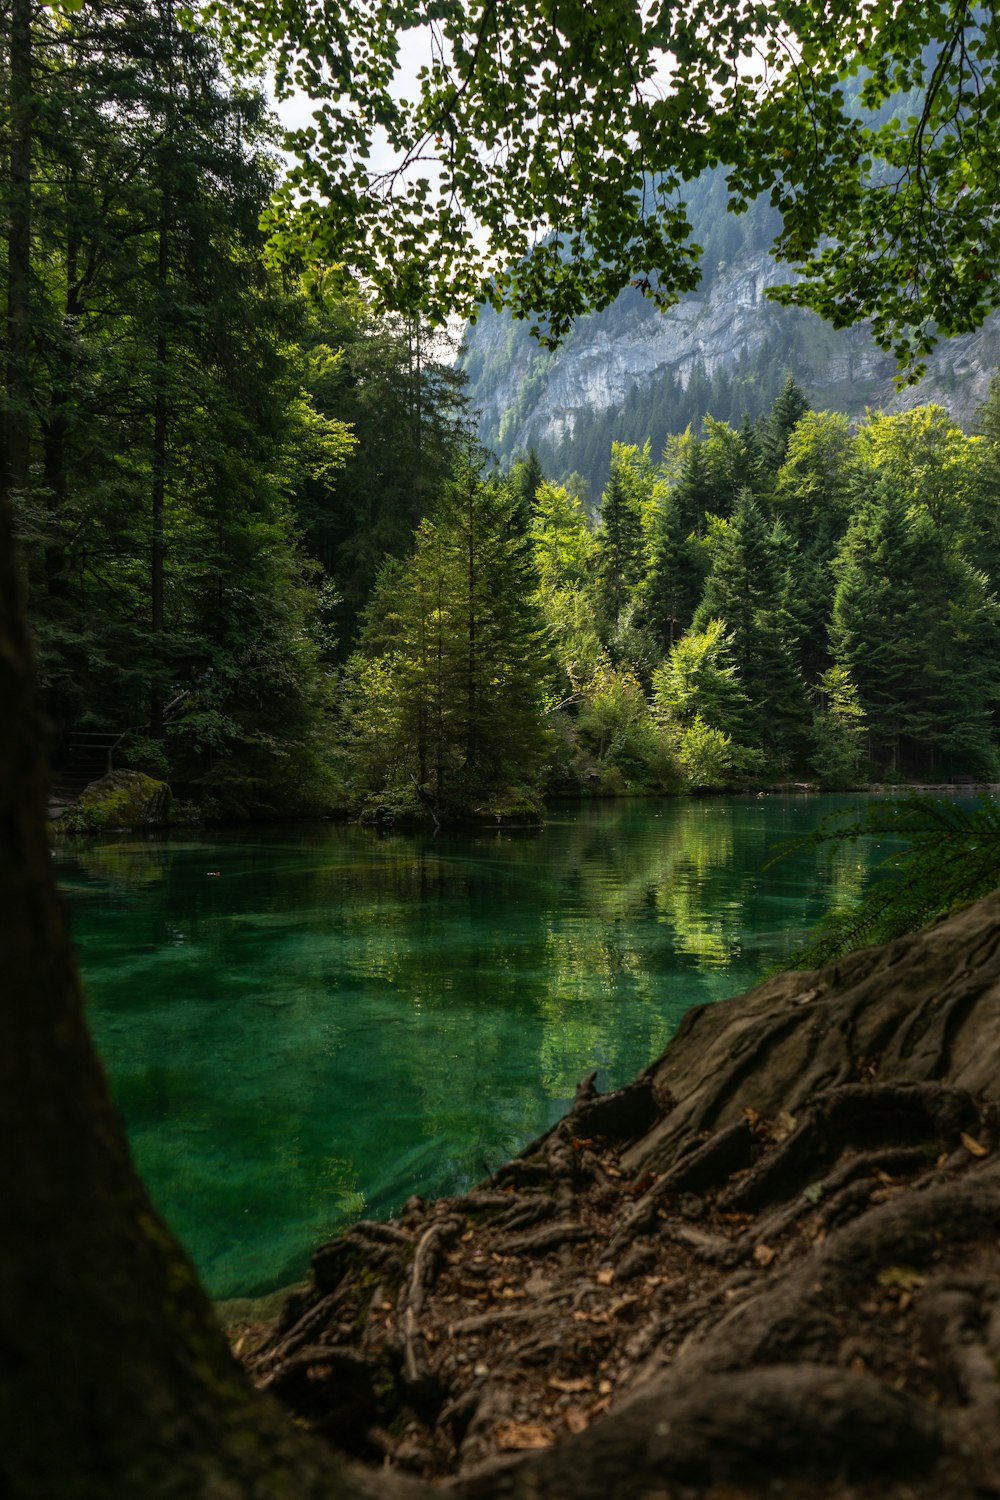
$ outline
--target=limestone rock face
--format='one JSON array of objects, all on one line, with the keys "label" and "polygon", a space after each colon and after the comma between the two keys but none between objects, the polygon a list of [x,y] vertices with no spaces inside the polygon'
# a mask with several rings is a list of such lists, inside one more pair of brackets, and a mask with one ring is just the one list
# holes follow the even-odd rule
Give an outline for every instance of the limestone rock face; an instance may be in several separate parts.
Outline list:
[{"label": "limestone rock face", "polygon": [[817,409],[832,408],[860,417],[866,406],[894,412],[925,403],[939,403],[968,428],[1000,360],[1000,314],[991,315],[977,332],[943,341],[931,356],[925,378],[915,385],[896,389],[894,358],[877,348],[864,324],[837,332],[813,313],[779,307],[765,296],[768,287],[797,279],[765,250],[740,257],[718,275],[706,291],[690,294],[665,313],[655,314],[639,293],[627,290],[608,311],[581,319],[560,349],[546,352],[506,315],[486,311],[467,333],[464,358],[472,406],[481,410],[481,432],[487,445],[512,454],[541,442],[556,444],[572,434],[583,413],[621,408],[632,393],[668,375],[685,387],[696,367],[709,378],[735,374],[761,353],[767,341],[780,337],[786,346],[788,366]]},{"label": "limestone rock face", "polygon": [[136,771],[118,769],[90,784],[81,795],[78,803],[60,822],[67,832],[105,832],[137,829],[162,825],[166,820],[172,794],[168,784]]}]

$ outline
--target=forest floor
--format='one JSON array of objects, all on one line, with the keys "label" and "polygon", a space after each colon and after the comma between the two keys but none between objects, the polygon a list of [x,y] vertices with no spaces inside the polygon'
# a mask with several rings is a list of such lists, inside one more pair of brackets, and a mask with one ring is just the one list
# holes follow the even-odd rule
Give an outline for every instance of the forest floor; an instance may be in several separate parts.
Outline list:
[{"label": "forest floor", "polygon": [[270,1329],[243,1325],[235,1347],[256,1381],[340,1452],[475,1496],[705,1496],[1000,1497],[1000,900],[999,893],[928,933],[860,953],[817,973],[782,975],[736,999],[689,1013],[668,1050],[624,1090],[600,1096],[586,1079],[567,1118],[469,1194],[428,1203],[414,1198],[392,1223],[362,1222],[314,1254],[312,1281],[291,1293]]}]

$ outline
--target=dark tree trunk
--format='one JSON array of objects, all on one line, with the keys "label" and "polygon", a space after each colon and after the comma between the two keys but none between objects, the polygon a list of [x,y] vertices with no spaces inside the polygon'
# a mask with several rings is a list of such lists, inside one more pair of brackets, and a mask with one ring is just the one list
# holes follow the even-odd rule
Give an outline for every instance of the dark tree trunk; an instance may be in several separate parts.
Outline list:
[{"label": "dark tree trunk", "polygon": [[168,1496],[309,1497],[400,1493],[363,1477],[350,1478],[253,1390],[231,1355],[188,1261],[159,1218],[139,1181],[84,1023],[82,998],[66,921],[53,884],[45,821],[47,786],[43,722],[34,684],[7,493],[0,492],[0,924],[3,982],[0,1101],[4,1147],[0,1162],[0,1492],[7,1500],[150,1500]]},{"label": "dark tree trunk", "polygon": [[158,325],[155,354],[152,467],[150,580],[151,590],[151,622],[155,663],[157,674],[150,700],[150,733],[155,738],[162,737],[164,701],[161,681],[164,623],[164,527],[167,451],[167,368],[168,346],[165,322],[169,277],[170,229],[166,207],[163,208],[158,233],[158,256],[156,286],[158,313]]},{"label": "dark tree trunk", "polygon": [[[74,373],[73,360],[67,343],[61,343],[55,351],[56,365],[42,437],[43,482],[50,518],[51,536],[45,547],[45,567],[47,591],[53,597],[65,597],[69,590],[66,549],[61,533],[62,517],[66,491],[66,442],[69,430],[69,413],[73,397]],[[70,229],[67,243],[67,283],[64,317],[65,329],[73,331],[82,311],[79,284],[79,241],[75,230]]]},{"label": "dark tree trunk", "polygon": [[10,82],[8,215],[7,238],[8,284],[4,440],[5,479],[11,491],[26,489],[30,473],[30,259],[31,237],[31,157],[33,126],[31,0],[11,0],[9,19],[9,78]]}]

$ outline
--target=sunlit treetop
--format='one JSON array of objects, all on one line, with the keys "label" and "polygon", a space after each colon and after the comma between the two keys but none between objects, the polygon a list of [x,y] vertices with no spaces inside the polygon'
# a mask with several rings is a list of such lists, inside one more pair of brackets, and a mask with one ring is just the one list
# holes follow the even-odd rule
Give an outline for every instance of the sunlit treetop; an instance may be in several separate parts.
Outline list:
[{"label": "sunlit treetop", "polygon": [[[998,303],[1000,127],[997,24],[993,6],[901,0],[643,0],[218,0],[208,9],[233,57],[254,64],[271,57],[282,91],[302,90],[316,102],[315,124],[293,138],[298,161],[284,189],[278,244],[304,244],[342,279],[367,281],[388,306],[467,312],[483,297],[533,319],[544,338],[560,337],[577,315],[606,305],[629,283],[664,307],[698,283],[698,254],[685,211],[685,184],[711,165],[727,168],[733,211],[763,193],[782,215],[774,251],[801,278],[776,292],[781,301],[813,307],[839,327],[869,317],[878,341],[912,366],[941,334],[971,330]],[[415,78],[408,60],[419,52],[424,60]]]}]

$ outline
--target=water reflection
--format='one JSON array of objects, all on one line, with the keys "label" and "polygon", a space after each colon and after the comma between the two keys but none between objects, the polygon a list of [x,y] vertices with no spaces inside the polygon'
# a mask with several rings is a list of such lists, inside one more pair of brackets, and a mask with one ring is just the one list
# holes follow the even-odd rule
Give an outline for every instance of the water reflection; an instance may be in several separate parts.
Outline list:
[{"label": "water reflection", "polygon": [[581,1075],[598,1068],[602,1087],[623,1082],[662,1048],[687,1008],[744,988],[793,946],[833,897],[848,898],[866,879],[856,848],[824,867],[807,855],[761,873],[773,844],[810,828],[837,799],[771,797],[599,805],[557,812],[543,834],[423,838],[327,827],[208,840],[110,842],[58,855],[91,999],[93,1023],[143,1174],[217,1296],[257,1292],[300,1274],[312,1245],[359,1213],[389,1213],[412,1191],[443,1192],[475,1181],[559,1115]]}]

